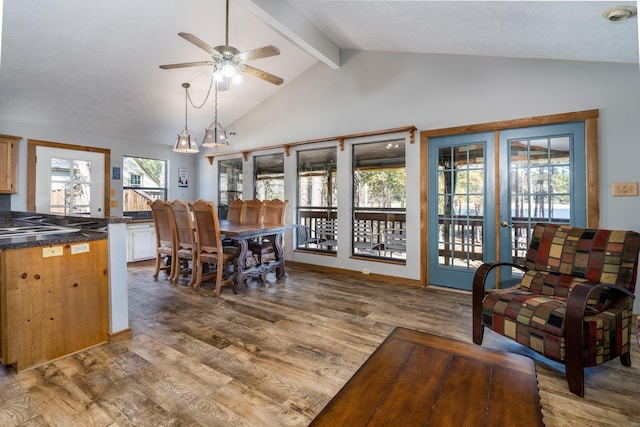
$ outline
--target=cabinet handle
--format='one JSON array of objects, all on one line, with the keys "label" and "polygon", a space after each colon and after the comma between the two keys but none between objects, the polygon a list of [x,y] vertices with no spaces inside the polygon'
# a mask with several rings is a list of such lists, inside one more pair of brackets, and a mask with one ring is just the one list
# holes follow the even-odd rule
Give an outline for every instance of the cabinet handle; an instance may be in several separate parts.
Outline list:
[{"label": "cabinet handle", "polygon": [[39,280],[40,279],[40,275],[38,274],[37,274],[34,276],[36,280]]},{"label": "cabinet handle", "polygon": [[73,286],[75,288],[79,286],[79,284],[78,283],[74,283]]},{"label": "cabinet handle", "polygon": [[21,276],[22,280],[23,279],[27,278],[28,274],[27,273],[23,273]]}]

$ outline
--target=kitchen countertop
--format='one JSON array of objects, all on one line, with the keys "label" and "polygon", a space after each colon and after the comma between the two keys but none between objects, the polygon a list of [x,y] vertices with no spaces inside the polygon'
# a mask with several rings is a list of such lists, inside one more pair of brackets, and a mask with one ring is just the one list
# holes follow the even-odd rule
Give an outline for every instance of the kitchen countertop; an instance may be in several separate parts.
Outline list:
[{"label": "kitchen countertop", "polygon": [[0,250],[64,244],[78,242],[106,239],[108,235],[107,230],[108,225],[114,223],[127,223],[132,221],[131,217],[120,217],[98,218],[79,216],[68,216],[28,212],[6,211],[0,213],[0,227],[15,227],[41,225],[50,225],[68,227],[77,230],[69,232],[50,234],[43,234],[27,236],[19,236],[4,238],[0,238]]}]

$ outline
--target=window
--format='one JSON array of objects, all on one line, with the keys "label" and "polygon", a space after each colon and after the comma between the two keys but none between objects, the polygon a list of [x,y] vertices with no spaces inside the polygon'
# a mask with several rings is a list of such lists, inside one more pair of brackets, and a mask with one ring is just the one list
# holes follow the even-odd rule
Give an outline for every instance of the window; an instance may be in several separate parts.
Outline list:
[{"label": "window", "polygon": [[405,157],[405,139],[394,140],[353,145],[353,218],[352,229],[353,233],[352,250],[353,255],[369,257],[378,257],[402,260],[406,260],[406,180]]},{"label": "window", "polygon": [[229,205],[233,200],[242,199],[243,184],[242,180],[243,162],[241,158],[218,161],[218,178],[219,188],[218,211],[218,215],[220,219],[226,219]]},{"label": "window", "polygon": [[261,156],[254,156],[254,197],[261,200],[266,200],[277,199],[284,200],[284,153]]},{"label": "window", "polygon": [[337,180],[336,147],[321,149],[298,151],[297,156],[298,165],[297,172],[298,198],[297,217],[299,229],[296,248],[316,251],[337,252],[337,244],[336,222],[337,214]]},{"label": "window", "polygon": [[130,174],[130,178],[129,185],[132,187],[140,187],[141,185],[142,180],[141,175],[137,174]]},{"label": "window", "polygon": [[124,156],[123,161],[123,214],[137,219],[146,218],[151,218],[151,209],[147,203],[157,199],[166,200],[167,196],[166,161],[136,157],[130,157]]}]

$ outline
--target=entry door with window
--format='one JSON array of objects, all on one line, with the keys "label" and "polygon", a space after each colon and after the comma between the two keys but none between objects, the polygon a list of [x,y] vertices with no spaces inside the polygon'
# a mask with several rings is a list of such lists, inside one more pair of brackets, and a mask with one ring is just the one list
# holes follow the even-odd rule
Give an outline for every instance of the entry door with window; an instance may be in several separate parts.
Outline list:
[{"label": "entry door with window", "polygon": [[[433,138],[429,140],[429,272],[428,283],[470,291],[475,270],[485,261],[496,261],[521,263],[527,247],[532,227],[538,222],[564,223],[579,226],[586,225],[586,188],[584,123],[580,122],[484,133]],[[519,271],[501,271],[501,281],[507,282],[517,277]],[[495,155],[496,134],[498,155]]]},{"label": "entry door with window", "polygon": [[104,217],[104,194],[105,188],[104,175],[104,154],[102,153],[38,146],[36,152],[36,182],[35,205],[37,212],[71,215],[84,215],[98,217]]}]

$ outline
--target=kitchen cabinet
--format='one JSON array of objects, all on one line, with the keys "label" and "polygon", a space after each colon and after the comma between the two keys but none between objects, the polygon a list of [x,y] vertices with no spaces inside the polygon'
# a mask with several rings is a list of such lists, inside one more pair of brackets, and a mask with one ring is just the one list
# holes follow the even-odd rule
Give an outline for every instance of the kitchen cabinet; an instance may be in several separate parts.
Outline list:
[{"label": "kitchen cabinet", "polygon": [[12,194],[17,193],[17,174],[18,152],[18,145],[21,137],[5,135],[0,135],[0,194]]},{"label": "kitchen cabinet", "polygon": [[135,223],[127,224],[127,262],[137,261],[151,259],[155,258],[156,238],[155,228],[153,222],[145,222],[141,223]]},{"label": "kitchen cabinet", "polygon": [[57,245],[0,250],[0,351],[4,365],[13,365],[16,370],[22,370],[84,349],[107,341],[109,329],[109,314],[108,241],[104,239],[84,242],[65,243]]}]

